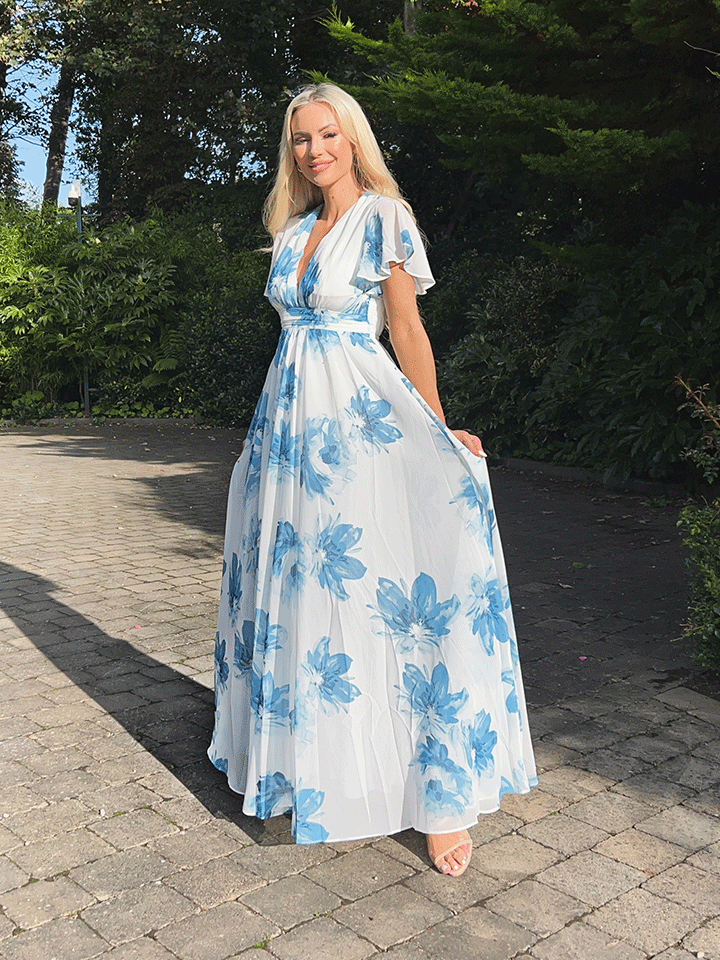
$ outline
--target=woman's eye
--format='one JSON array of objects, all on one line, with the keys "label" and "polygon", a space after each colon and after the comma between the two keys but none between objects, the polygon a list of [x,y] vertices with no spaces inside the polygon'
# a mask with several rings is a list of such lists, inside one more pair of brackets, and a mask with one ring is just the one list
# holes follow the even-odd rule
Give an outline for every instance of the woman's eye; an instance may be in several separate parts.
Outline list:
[{"label": "woman's eye", "polygon": [[333,132],[334,133],[329,133],[325,134],[325,138],[334,138],[338,135],[337,134]]}]

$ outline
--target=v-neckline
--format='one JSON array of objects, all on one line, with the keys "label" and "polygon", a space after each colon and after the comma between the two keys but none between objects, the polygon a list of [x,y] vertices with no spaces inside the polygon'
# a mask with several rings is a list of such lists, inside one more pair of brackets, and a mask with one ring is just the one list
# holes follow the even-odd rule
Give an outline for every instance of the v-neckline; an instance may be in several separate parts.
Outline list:
[{"label": "v-neckline", "polygon": [[[367,194],[365,190],[356,200],[335,222],[326,233],[320,239],[307,263],[301,276],[298,276],[298,269],[304,257],[305,250],[309,242],[309,236],[302,249],[298,266],[295,271],[296,291],[300,292],[302,283],[320,248],[327,238]],[[313,217],[313,221],[310,228],[310,234],[318,218],[319,212],[323,209],[321,204],[312,211]]]}]

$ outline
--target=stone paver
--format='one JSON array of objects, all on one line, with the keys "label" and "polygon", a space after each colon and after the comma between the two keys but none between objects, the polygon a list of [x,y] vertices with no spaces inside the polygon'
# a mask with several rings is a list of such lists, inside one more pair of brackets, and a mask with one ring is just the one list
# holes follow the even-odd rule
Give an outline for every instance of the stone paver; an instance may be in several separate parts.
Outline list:
[{"label": "stone paver", "polygon": [[0,960],[396,960],[679,960],[720,958],[720,704],[682,685],[691,668],[688,646],[671,642],[681,631],[686,599],[684,560],[674,524],[679,504],[652,506],[643,497],[535,474],[493,468],[494,489],[512,587],[540,786],[527,797],[503,797],[502,808],[471,828],[475,851],[469,871],[458,880],[441,877],[429,864],[423,837],[409,830],[393,837],[317,846],[293,845],[288,817],[277,817],[263,825],[241,813],[241,802],[204,756],[213,718],[212,657],[227,482],[242,439],[239,432],[167,422],[68,424],[0,429],[0,890]]},{"label": "stone paver", "polygon": [[590,915],[586,922],[619,939],[623,939],[652,955],[678,942],[690,931],[696,928],[701,920],[701,916],[693,911],[654,895],[647,888],[630,891]]},{"label": "stone paver", "polygon": [[340,960],[362,960],[375,955],[375,946],[358,936],[352,931],[330,918],[318,918],[279,937],[270,944],[271,954],[281,960]]},{"label": "stone paver", "polygon": [[588,905],[555,889],[533,880],[525,880],[503,893],[487,901],[486,906],[495,913],[522,926],[544,938],[566,926],[569,922],[588,912]]},{"label": "stone paver", "polygon": [[588,926],[580,922],[575,922],[556,934],[533,947],[532,956],[540,960],[603,960],[646,960],[646,953],[623,940]]},{"label": "stone paver", "polygon": [[523,950],[536,940],[536,936],[522,927],[481,907],[472,907],[458,916],[436,926],[419,938],[420,945],[430,957],[444,960],[452,957],[458,960],[505,960]]},{"label": "stone paver", "polygon": [[29,929],[58,918],[77,912],[93,902],[93,897],[66,876],[60,876],[52,880],[44,880],[29,884],[0,896],[0,902],[6,915],[19,929]]},{"label": "stone paver", "polygon": [[335,912],[336,919],[383,950],[433,927],[451,913],[446,908],[398,884],[343,907]]}]

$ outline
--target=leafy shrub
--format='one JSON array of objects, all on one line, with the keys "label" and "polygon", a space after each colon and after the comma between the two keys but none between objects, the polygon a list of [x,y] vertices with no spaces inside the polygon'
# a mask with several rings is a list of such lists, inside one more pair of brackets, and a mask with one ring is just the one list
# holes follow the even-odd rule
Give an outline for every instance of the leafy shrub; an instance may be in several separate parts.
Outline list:
[{"label": "leafy shrub", "polygon": [[689,550],[689,561],[694,572],[690,622],[685,627],[685,634],[695,641],[699,663],[716,673],[720,673],[720,498],[703,507],[692,505],[686,507],[681,511],[678,525],[683,532],[683,540]]},{"label": "leafy shrub", "polygon": [[243,287],[197,296],[181,331],[185,346],[181,356],[182,373],[175,382],[183,404],[205,419],[226,425],[245,426],[249,424],[278,341],[278,317],[263,295],[265,265],[263,261],[262,276],[250,277]]},{"label": "leafy shrub", "polygon": [[705,398],[710,389],[709,384],[694,388],[678,375],[675,383],[685,391],[687,402],[681,405],[680,409],[691,408],[691,416],[701,421],[704,430],[694,445],[685,449],[682,454],[683,458],[695,464],[701,471],[706,482],[710,484],[714,483],[720,473],[720,404],[706,402]]},{"label": "leafy shrub", "polygon": [[[84,371],[141,369],[155,362],[154,342],[162,337],[164,320],[176,301],[173,279],[173,264],[160,262],[153,254],[160,226],[151,220],[139,225],[119,224],[98,233],[88,231],[80,243],[76,238],[52,249],[55,262],[44,263],[36,241],[17,253],[14,266],[7,265],[0,287],[0,326],[4,347],[3,366],[10,393],[38,390],[53,400],[61,386],[78,381]],[[60,220],[56,225],[58,238],[65,236],[65,226]]]},{"label": "leafy shrub", "polygon": [[[607,474],[646,476],[660,479],[682,477],[682,451],[696,442],[702,430],[678,411],[678,393],[674,381],[679,369],[692,381],[703,383],[714,377],[720,367],[720,219],[717,208],[686,207],[672,215],[663,231],[647,236],[631,250],[601,248],[553,252],[556,262],[583,266],[583,272],[569,290],[555,301],[551,289],[558,278],[549,273],[550,290],[539,296],[538,309],[526,316],[516,314],[508,295],[504,318],[490,307],[490,295],[472,311],[476,329],[457,345],[442,378],[454,396],[448,407],[455,420],[495,433],[494,449],[601,469]],[[533,305],[535,295],[519,286],[520,294]],[[556,311],[567,300],[564,316]]]},{"label": "leafy shrub", "polygon": [[440,385],[449,422],[481,430],[485,444],[494,453],[508,452],[534,454],[526,426],[533,411],[532,399],[549,359],[553,355],[556,324],[552,316],[557,313],[562,272],[552,261],[518,257],[512,263],[501,265],[488,277],[482,277],[482,297],[466,310],[467,321],[473,331],[458,342],[441,368]]}]

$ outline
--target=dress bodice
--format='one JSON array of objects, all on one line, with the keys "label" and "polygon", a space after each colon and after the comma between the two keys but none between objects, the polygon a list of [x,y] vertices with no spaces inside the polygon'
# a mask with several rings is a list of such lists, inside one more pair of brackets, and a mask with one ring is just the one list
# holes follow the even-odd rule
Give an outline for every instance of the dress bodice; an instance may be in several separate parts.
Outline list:
[{"label": "dress bodice", "polygon": [[320,241],[298,285],[297,270],[313,226],[320,212],[320,207],[291,218],[276,237],[270,272],[265,293],[280,315],[283,328],[298,326],[323,327],[379,335],[385,324],[381,282],[390,276],[390,264],[402,262],[406,271],[414,278],[417,293],[423,294],[434,282],[419,232],[407,209],[398,200],[365,192]]}]

